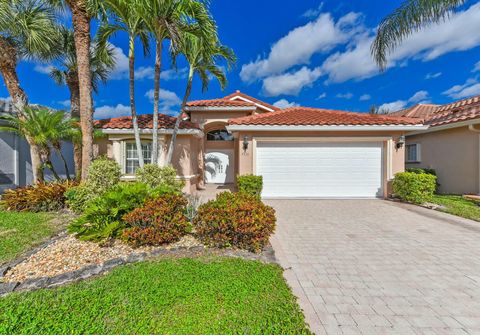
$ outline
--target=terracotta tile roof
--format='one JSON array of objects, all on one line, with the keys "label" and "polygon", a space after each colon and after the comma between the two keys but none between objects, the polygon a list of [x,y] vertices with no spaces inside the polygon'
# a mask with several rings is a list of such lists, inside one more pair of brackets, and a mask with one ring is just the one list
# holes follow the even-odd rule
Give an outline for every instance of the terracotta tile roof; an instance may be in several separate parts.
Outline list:
[{"label": "terracotta tile roof", "polygon": [[275,110],[280,110],[280,108],[264,102],[255,98],[245,94],[237,90],[236,92],[231,94],[224,97],[224,99],[236,101],[242,100],[240,99],[232,100],[235,99],[237,97],[241,97],[241,98],[249,100],[254,102],[255,103],[262,105],[268,108],[277,111]]},{"label": "terracotta tile roof", "polygon": [[441,105],[429,104],[418,104],[406,109],[405,109],[395,112],[388,114],[390,115],[397,116],[401,116],[417,118],[421,118],[423,119],[428,117],[437,111],[440,106]]},{"label": "terracotta tile roof", "polygon": [[[95,127],[103,129],[133,129],[133,125],[131,116],[124,116],[126,117],[121,117],[99,120],[95,121]],[[173,129],[177,118],[163,114],[159,114],[159,129]],[[153,115],[149,114],[145,114],[143,115],[138,115],[138,123],[140,129],[153,129]],[[198,125],[194,123],[186,121],[182,121],[180,125],[180,129],[199,129]]]},{"label": "terracotta tile roof", "polygon": [[390,114],[391,115],[410,117],[423,119],[426,125],[437,126],[458,122],[480,118],[480,96],[477,96],[457,101],[449,104],[441,105],[434,105],[420,104],[404,110]]},{"label": "terracotta tile roof", "polygon": [[204,100],[200,100],[192,101],[187,103],[187,107],[255,107],[255,104],[250,102],[241,101],[235,100],[230,100],[222,98],[220,99]]},{"label": "terracotta tile roof", "polygon": [[260,114],[229,120],[229,124],[234,125],[284,125],[288,126],[301,125],[375,125],[413,125],[422,123],[420,119],[401,117],[397,117],[386,115],[373,115],[366,113],[358,113],[342,111],[302,107],[293,107],[266,114]]}]

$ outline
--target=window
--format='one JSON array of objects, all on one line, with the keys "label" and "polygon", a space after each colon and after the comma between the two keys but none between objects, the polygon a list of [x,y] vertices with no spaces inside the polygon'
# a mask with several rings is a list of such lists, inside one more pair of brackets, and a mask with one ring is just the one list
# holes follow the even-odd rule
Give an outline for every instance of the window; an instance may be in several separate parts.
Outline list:
[{"label": "window", "polygon": [[[125,174],[134,174],[139,166],[138,155],[137,156],[136,143],[126,143],[125,166]],[[142,143],[142,150],[145,163],[146,162],[150,162],[151,158],[152,150],[151,143]]]},{"label": "window", "polygon": [[409,144],[407,145],[406,146],[406,162],[420,162],[420,144]]},{"label": "window", "polygon": [[227,132],[227,130],[215,130],[207,133],[207,140],[210,141],[233,141],[234,139],[233,135]]}]

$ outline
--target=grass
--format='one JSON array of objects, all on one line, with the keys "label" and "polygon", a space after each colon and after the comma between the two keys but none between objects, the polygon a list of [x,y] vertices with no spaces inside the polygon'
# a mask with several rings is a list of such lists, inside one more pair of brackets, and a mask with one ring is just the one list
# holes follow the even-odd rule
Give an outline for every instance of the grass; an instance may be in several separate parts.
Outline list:
[{"label": "grass", "polygon": [[436,204],[441,205],[445,207],[442,211],[465,218],[477,221],[480,221],[480,207],[473,201],[465,199],[461,196],[453,195],[435,195],[432,202]]},{"label": "grass", "polygon": [[44,213],[26,213],[8,212],[0,211],[0,264],[13,259],[23,252],[29,249],[54,233],[57,229],[51,222],[52,215]]},{"label": "grass", "polygon": [[305,325],[303,316],[290,290],[283,279],[281,268],[275,265],[266,265],[259,262],[225,258],[165,260],[139,263],[118,268],[106,276],[56,289],[13,294],[0,299],[0,334],[183,334],[311,334]]}]

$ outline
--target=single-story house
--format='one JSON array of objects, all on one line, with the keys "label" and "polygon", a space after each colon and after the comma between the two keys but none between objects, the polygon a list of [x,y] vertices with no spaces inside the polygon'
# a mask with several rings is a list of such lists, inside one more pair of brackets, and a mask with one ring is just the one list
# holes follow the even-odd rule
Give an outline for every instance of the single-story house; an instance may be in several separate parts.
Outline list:
[{"label": "single-story house", "polygon": [[[16,187],[28,185],[33,182],[33,177],[30,154],[30,149],[26,140],[13,133],[0,131],[0,195],[4,190]],[[73,159],[73,147],[71,143],[63,143],[62,152],[68,162],[69,171],[73,177],[75,171]],[[66,174],[62,160],[53,151],[52,156],[52,162],[56,171],[61,178],[66,178]],[[9,100],[0,100],[0,114],[13,113],[13,107]],[[50,170],[45,169],[45,178],[52,181],[54,178]],[[0,125],[3,123],[0,119]]]},{"label": "single-story house", "polygon": [[[396,173],[405,170],[404,134],[414,131],[427,130],[421,119],[301,107],[288,108],[282,110],[238,91],[220,99],[193,101],[188,104],[185,111],[189,120],[182,121],[172,165],[178,170],[178,176],[186,181],[186,191],[193,193],[201,184],[201,175],[205,176],[206,183],[223,184],[234,183],[237,175],[251,174],[262,175],[264,179],[264,198],[360,198],[383,197],[390,193],[391,181]],[[133,178],[137,165],[132,123],[130,116],[97,121],[97,125],[107,136],[96,141],[97,152],[115,159],[121,166],[126,178]],[[159,164],[163,164],[175,121],[173,117],[161,114],[159,125],[160,159]],[[145,159],[151,158],[152,115],[140,115],[139,119]]]},{"label": "single-story house", "polygon": [[449,194],[480,194],[480,95],[444,105],[420,104],[392,114],[392,115],[406,117],[410,119],[415,118],[428,125],[428,129],[414,131],[406,133],[406,168],[426,168],[433,169],[437,172],[440,193]]}]

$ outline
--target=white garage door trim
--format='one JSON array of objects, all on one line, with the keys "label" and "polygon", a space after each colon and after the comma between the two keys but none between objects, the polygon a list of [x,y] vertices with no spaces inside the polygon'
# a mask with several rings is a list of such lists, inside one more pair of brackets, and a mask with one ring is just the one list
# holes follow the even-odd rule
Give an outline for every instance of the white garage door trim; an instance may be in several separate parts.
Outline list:
[{"label": "white garage door trim", "polygon": [[[385,159],[385,155],[390,158],[390,145],[385,146],[385,141],[390,142],[391,138],[380,137],[348,138],[278,138],[253,138],[253,161],[255,174],[264,174],[265,182],[263,198],[367,198],[382,197],[385,188],[384,175],[388,173],[391,162]],[[269,162],[275,159],[287,163],[286,167],[288,171],[288,155],[297,155],[297,159],[303,159],[298,157],[302,155],[302,151],[297,149],[303,145],[317,155],[329,155],[329,152],[338,156],[331,161],[336,167],[326,165],[323,176],[316,168],[320,162],[324,162],[325,157],[318,161],[310,160],[312,165],[309,170],[307,165],[304,170],[297,173],[290,171],[290,175],[293,181],[291,185],[284,185],[285,189],[274,186],[285,181],[283,176],[275,176],[275,166],[268,166]],[[354,174],[346,170],[352,165],[348,163],[344,164],[342,171],[340,162],[345,161],[345,157],[354,157],[355,153],[370,157],[370,162],[357,161],[358,169],[364,169],[365,173],[371,173],[370,183],[363,181],[356,184]],[[319,187],[327,184],[335,173],[346,182],[336,184],[329,187]],[[301,177],[301,173],[315,175],[306,182]],[[340,148],[340,150],[331,151],[336,148]],[[291,170],[296,167],[290,166]],[[268,152],[268,148],[273,149]],[[364,152],[360,151],[364,147]],[[265,159],[265,155],[270,156]],[[271,171],[272,175],[268,176]]]}]

